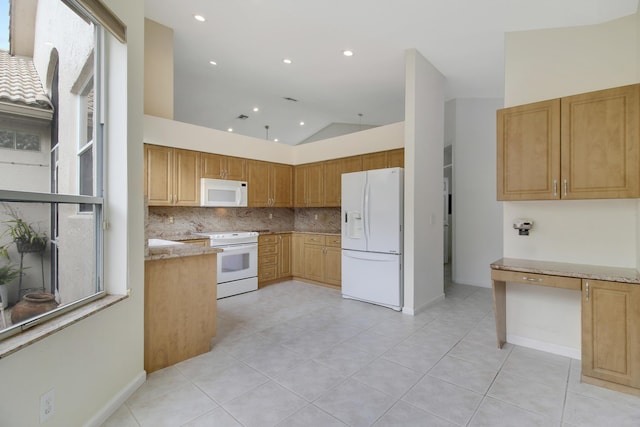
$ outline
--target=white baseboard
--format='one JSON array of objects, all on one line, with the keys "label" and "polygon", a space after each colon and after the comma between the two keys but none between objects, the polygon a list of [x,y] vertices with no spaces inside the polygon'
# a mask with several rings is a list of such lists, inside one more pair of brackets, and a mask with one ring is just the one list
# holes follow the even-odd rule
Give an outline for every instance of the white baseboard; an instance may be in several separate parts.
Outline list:
[{"label": "white baseboard", "polygon": [[422,311],[426,309],[430,306],[444,300],[445,299],[445,295],[443,292],[441,295],[421,305],[421,306],[414,309],[409,307],[403,307],[402,311],[404,314],[411,315],[415,315]]},{"label": "white baseboard", "polygon": [[574,359],[581,360],[581,353],[580,349],[549,343],[532,339],[509,334],[507,334],[507,342],[516,345],[529,348],[567,357]]},{"label": "white baseboard", "polygon": [[85,424],[85,427],[99,427],[114,413],[122,406],[125,402],[146,380],[146,371],[143,371],[137,376],[118,393],[97,413]]}]

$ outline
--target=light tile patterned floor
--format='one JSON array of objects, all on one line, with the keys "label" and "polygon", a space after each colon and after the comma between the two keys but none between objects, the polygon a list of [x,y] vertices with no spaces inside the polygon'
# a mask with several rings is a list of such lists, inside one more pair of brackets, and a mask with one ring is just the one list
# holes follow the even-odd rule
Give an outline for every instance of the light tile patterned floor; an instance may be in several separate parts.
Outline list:
[{"label": "light tile patterned floor", "polygon": [[211,352],[149,375],[147,382],[103,425],[107,427],[172,426],[377,426],[545,426],[571,427],[594,426],[640,426],[640,398],[580,383],[580,361],[507,344],[502,351],[496,348],[490,289],[446,283],[446,300],[415,316],[404,315],[385,308],[343,299],[338,291],[293,281],[218,301],[218,333]]}]

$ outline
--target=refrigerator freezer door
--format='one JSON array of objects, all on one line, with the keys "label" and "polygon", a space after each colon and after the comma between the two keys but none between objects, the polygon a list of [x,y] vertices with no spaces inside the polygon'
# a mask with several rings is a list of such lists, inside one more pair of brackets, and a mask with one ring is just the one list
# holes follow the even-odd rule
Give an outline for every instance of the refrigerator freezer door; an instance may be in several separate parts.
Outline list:
[{"label": "refrigerator freezer door", "polygon": [[342,199],[341,203],[342,239],[342,247],[347,249],[367,251],[367,245],[364,226],[364,198],[367,176],[366,172],[356,172],[342,175]]},{"label": "refrigerator freezer door", "polygon": [[367,171],[368,175],[364,199],[365,207],[364,227],[367,240],[367,251],[373,252],[397,254],[402,253],[403,241],[403,235],[401,227],[403,223],[403,168],[390,168]]},{"label": "refrigerator freezer door", "polygon": [[403,308],[401,259],[401,255],[384,254],[342,250],[342,291],[343,297],[355,299],[388,307],[398,311]]}]

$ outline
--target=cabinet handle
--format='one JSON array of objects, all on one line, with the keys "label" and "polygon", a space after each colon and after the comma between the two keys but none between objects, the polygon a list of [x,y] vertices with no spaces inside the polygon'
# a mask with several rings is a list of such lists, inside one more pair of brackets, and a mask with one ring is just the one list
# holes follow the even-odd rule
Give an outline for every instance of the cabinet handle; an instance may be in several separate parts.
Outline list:
[{"label": "cabinet handle", "polygon": [[588,302],[590,298],[590,287],[589,282],[586,282],[585,287],[586,297],[586,301]]},{"label": "cabinet handle", "polygon": [[567,179],[564,179],[564,196],[567,196]]},{"label": "cabinet handle", "polygon": [[523,276],[523,280],[533,282],[541,282],[544,280],[541,278],[532,278],[525,276]]},{"label": "cabinet handle", "polygon": [[553,181],[553,196],[556,197],[558,196],[557,189],[557,181],[555,178]]}]

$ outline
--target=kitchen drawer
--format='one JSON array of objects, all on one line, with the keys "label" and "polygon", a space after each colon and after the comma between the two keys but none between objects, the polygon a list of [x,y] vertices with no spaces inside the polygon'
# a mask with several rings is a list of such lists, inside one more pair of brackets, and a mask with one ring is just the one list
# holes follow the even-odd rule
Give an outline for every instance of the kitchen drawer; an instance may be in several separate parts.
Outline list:
[{"label": "kitchen drawer", "polygon": [[258,262],[259,266],[276,265],[277,263],[277,254],[271,254],[273,255],[268,255],[259,257],[259,261]]},{"label": "kitchen drawer", "polygon": [[269,266],[260,267],[258,270],[258,278],[259,282],[265,281],[272,280],[277,278],[277,266],[275,265],[267,265]]},{"label": "kitchen drawer", "polygon": [[514,271],[492,270],[491,276],[493,281],[497,281],[521,283],[544,286],[576,290],[580,291],[582,288],[582,284],[581,279],[577,278],[558,276],[540,274],[516,272]]},{"label": "kitchen drawer", "polygon": [[190,239],[192,240],[186,240],[182,242],[184,243],[205,246],[210,246],[210,239]]},{"label": "kitchen drawer", "polygon": [[318,235],[314,234],[310,235],[305,234],[304,237],[304,243],[306,244],[321,245],[325,246],[325,237],[327,236],[322,235]]},{"label": "kitchen drawer", "polygon": [[265,245],[259,245],[258,250],[258,256],[261,257],[265,255],[276,254],[278,253],[278,246],[275,244],[269,244]]},{"label": "kitchen drawer", "polygon": [[328,236],[330,235],[326,236],[326,246],[331,247],[341,247],[341,237],[339,236]]},{"label": "kitchen drawer", "polygon": [[274,234],[275,235],[260,235],[258,238],[258,244],[260,245],[273,244],[277,243],[278,237],[278,236]]}]

